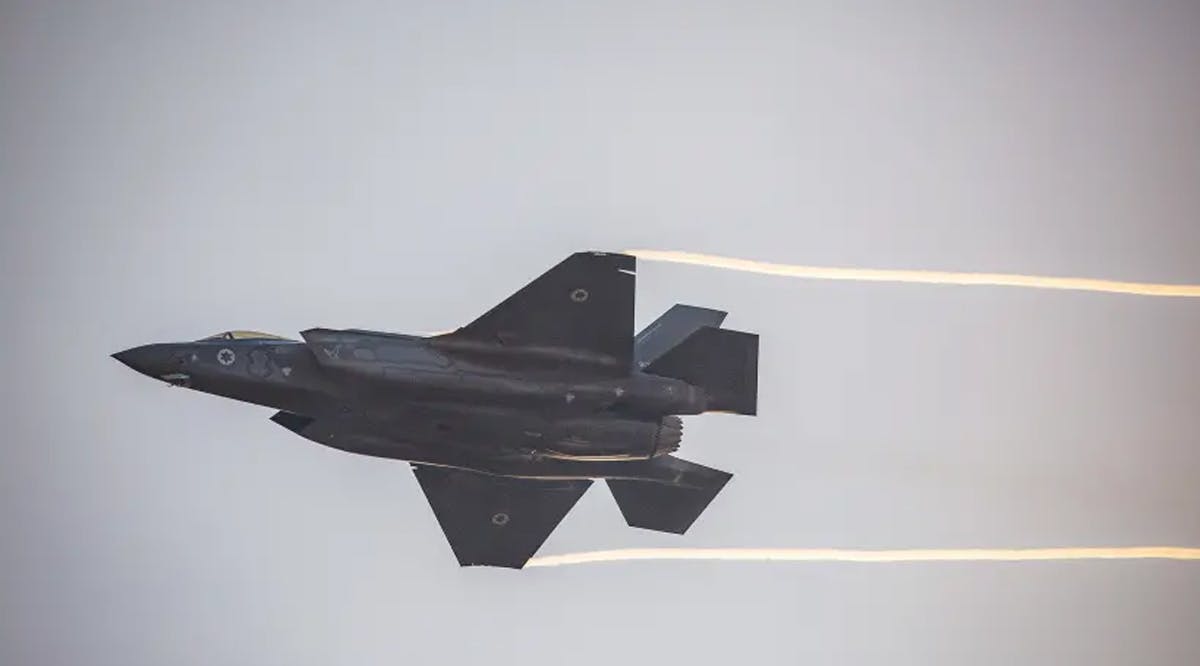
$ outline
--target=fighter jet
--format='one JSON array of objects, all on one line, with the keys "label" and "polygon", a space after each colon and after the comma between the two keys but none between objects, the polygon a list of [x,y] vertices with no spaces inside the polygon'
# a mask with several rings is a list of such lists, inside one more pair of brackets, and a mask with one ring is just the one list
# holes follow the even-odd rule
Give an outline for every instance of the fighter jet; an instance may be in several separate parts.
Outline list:
[{"label": "fighter jet", "polygon": [[270,420],[307,439],[343,451],[408,461],[460,565],[522,568],[596,478],[605,480],[628,525],[683,535],[732,476],[673,456],[682,439],[682,416],[714,411],[753,415],[757,412],[758,335],[720,328],[726,312],[677,304],[634,337],[635,257],[615,253],[581,252],[572,255],[467,325],[447,334],[423,336],[350,329],[314,328],[301,332],[299,341],[258,332],[231,331],[192,342],[148,344],[112,354],[132,369],[163,382],[279,410]]}]

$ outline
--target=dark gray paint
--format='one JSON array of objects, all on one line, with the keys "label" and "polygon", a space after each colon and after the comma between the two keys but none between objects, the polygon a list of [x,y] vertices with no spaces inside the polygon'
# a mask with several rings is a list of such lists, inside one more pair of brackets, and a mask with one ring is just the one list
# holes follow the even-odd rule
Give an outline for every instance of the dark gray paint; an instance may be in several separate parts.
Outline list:
[{"label": "dark gray paint", "polygon": [[[217,323],[294,332],[320,321],[379,330],[439,331],[467,321],[542,265],[579,247],[678,249],[811,265],[1080,275],[1149,282],[1200,283],[1200,47],[1197,4],[1090,1],[983,3],[512,2],[63,3],[9,0],[0,4],[0,311],[4,329],[0,481],[0,663],[11,664],[200,665],[462,663],[611,666],[631,659],[727,663],[1124,666],[1200,664],[1200,576],[1187,562],[873,565],[638,562],[520,572],[458,568],[406,466],[306,445],[266,419],[272,411],[160,386],[119,367],[106,354],[138,340],[187,339]],[[670,545],[864,548],[1200,544],[1200,311],[1189,301],[973,288],[813,282],[641,262],[636,323],[646,324],[678,300],[730,309],[729,326],[764,333],[760,418],[688,418],[687,457],[739,473],[685,539],[628,528],[604,491],[588,491],[543,547],[546,553]]]},{"label": "dark gray paint", "polygon": [[[449,334],[425,337],[357,330],[308,329],[300,342],[232,334],[193,342],[148,344],[112,355],[138,372],[171,384],[281,410],[272,420],[307,439],[345,451],[410,461],[461,565],[523,566],[588,486],[563,482],[614,479],[613,493],[630,525],[683,534],[732,475],[671,457],[683,438],[680,415],[716,410],[756,413],[758,336],[702,325],[723,320],[724,313],[677,305],[657,320],[665,337],[632,335],[636,260],[633,256],[599,252],[576,252],[471,323]],[[643,367],[636,359],[655,359]]]},{"label": "dark gray paint", "polygon": [[699,329],[703,327],[719,327],[727,315],[724,311],[680,304],[675,304],[635,336],[635,362],[638,368],[644,368]]}]

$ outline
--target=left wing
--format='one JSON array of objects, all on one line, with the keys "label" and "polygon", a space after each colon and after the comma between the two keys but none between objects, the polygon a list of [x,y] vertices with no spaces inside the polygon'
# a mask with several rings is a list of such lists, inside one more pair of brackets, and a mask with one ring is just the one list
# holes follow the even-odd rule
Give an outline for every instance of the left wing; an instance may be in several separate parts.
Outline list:
[{"label": "left wing", "polygon": [[463,470],[414,464],[414,472],[461,566],[485,565],[520,569],[538,549],[591,484],[591,480],[539,480],[494,476]]},{"label": "left wing", "polygon": [[600,357],[624,373],[628,372],[632,358],[636,259],[632,256],[599,252],[579,252],[570,256],[470,323],[440,338],[454,340],[467,340],[509,346],[570,350]]}]

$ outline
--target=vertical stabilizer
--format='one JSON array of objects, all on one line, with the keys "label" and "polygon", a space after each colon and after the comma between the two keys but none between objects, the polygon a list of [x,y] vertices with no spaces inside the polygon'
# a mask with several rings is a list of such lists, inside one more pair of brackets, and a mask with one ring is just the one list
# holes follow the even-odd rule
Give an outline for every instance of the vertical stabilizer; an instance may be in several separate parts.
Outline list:
[{"label": "vertical stabilizer", "polygon": [[708,411],[725,411],[754,416],[757,411],[758,350],[758,336],[754,334],[709,327],[703,327],[643,369],[647,373],[680,379],[703,389],[708,395]]},{"label": "vertical stabilizer", "polygon": [[681,304],[676,304],[666,311],[637,335],[634,342],[634,359],[638,368],[644,368],[670,349],[680,343],[697,330],[705,326],[719,327],[727,315],[724,311]]}]

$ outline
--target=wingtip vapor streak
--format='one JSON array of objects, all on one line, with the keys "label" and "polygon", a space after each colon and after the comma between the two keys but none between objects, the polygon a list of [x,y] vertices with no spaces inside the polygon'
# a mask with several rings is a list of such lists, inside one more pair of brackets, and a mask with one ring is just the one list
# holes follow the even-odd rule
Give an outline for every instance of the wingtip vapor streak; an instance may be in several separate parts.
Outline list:
[{"label": "wingtip vapor streak", "polygon": [[277,409],[271,420],[306,439],[349,452],[408,461],[460,564],[522,568],[595,479],[605,479],[628,525],[683,535],[732,475],[675,457],[683,435],[680,416],[715,411],[752,415],[757,411],[758,335],[720,328],[726,312],[677,304],[634,337],[635,257],[622,254],[583,252],[572,255],[472,322],[446,335],[420,336],[351,329],[311,328],[298,341],[256,332],[229,332],[192,342],[143,345],[112,355],[134,370],[167,383]]}]

